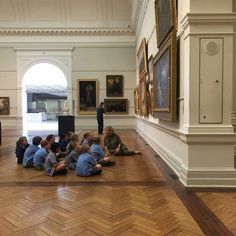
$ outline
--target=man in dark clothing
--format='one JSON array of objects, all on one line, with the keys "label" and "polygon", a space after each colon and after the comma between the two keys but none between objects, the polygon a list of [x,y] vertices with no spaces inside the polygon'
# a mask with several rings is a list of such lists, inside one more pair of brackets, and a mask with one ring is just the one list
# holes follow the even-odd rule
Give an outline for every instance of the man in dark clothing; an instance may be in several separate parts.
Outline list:
[{"label": "man in dark clothing", "polygon": [[104,107],[104,103],[102,101],[98,107],[97,107],[96,111],[98,126],[98,134],[103,134],[104,121],[103,120],[103,113],[105,113]]},{"label": "man in dark clothing", "polygon": [[105,133],[104,142],[105,148],[109,153],[114,155],[117,156],[127,156],[141,154],[141,152],[136,150],[136,151],[127,150],[129,149],[124,145],[119,136],[119,135],[116,134],[114,130],[111,126],[107,126],[105,129]]}]

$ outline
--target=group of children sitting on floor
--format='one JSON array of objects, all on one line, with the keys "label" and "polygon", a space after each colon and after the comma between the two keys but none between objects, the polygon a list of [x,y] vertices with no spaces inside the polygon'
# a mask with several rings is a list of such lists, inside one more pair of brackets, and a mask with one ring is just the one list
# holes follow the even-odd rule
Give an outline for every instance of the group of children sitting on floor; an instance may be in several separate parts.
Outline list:
[{"label": "group of children sitting on floor", "polygon": [[27,137],[20,137],[16,144],[15,152],[17,159],[17,164],[23,164],[24,167],[29,168],[34,168],[37,170],[44,170],[46,175],[50,176],[61,175],[65,175],[70,170],[74,170],[78,176],[91,176],[100,174],[102,171],[102,166],[111,166],[115,165],[115,162],[109,159],[109,152],[107,147],[102,147],[100,136],[94,136],[93,132],[86,132],[83,136],[83,140],[79,143],[79,135],[69,132],[60,137],[59,142],[55,142],[56,138],[53,134],[48,135],[45,140],[38,136],[33,137],[32,144],[28,144]]}]

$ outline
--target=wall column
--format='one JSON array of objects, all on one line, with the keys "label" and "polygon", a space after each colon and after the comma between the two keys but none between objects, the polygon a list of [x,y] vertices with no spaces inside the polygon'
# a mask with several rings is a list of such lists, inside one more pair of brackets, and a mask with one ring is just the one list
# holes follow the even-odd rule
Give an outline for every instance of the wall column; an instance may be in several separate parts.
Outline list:
[{"label": "wall column", "polygon": [[232,0],[226,0],[222,6],[222,1],[214,0],[194,0],[188,2],[188,8],[181,22],[182,27],[184,32],[182,44],[184,48],[184,66],[181,65],[184,71],[184,119],[180,137],[182,141],[187,145],[187,154],[182,164],[182,170],[180,174],[180,179],[186,186],[236,186],[236,174],[234,166],[234,144],[236,140],[232,123],[232,100],[233,96],[232,92],[233,82],[233,53],[234,23],[236,19],[236,15],[232,12]]}]

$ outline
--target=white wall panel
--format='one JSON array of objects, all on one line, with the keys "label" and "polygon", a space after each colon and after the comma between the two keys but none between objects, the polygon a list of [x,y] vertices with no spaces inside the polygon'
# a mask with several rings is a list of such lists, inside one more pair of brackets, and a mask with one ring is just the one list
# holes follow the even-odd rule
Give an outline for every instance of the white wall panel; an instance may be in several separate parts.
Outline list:
[{"label": "white wall panel", "polygon": [[210,39],[200,39],[200,48],[201,52],[200,57],[200,123],[223,123],[223,98],[222,94],[223,88],[222,89],[223,83],[223,39],[216,39],[212,38]]},{"label": "white wall panel", "polygon": [[1,84],[0,89],[3,90],[16,89],[17,87],[17,75],[16,71],[14,72],[1,72],[0,70],[0,82]]},{"label": "white wall panel", "polygon": [[115,71],[119,70],[120,71],[133,70],[135,67],[135,49],[131,47],[104,47],[105,48],[99,47],[92,47],[90,48],[76,48],[73,53],[73,63],[72,65],[73,71],[103,71],[101,70],[110,71]]},{"label": "white wall panel", "polygon": [[16,54],[13,48],[6,48],[2,47],[1,49],[0,47],[0,71],[16,71]]},{"label": "white wall panel", "polygon": [[[35,0],[24,0],[23,4],[24,14],[24,22],[27,27],[37,27],[60,26],[59,22],[63,22],[61,21],[60,13],[59,15],[60,9],[58,3],[57,5],[57,0],[39,0],[41,1]],[[65,25],[60,25],[63,26]]]}]

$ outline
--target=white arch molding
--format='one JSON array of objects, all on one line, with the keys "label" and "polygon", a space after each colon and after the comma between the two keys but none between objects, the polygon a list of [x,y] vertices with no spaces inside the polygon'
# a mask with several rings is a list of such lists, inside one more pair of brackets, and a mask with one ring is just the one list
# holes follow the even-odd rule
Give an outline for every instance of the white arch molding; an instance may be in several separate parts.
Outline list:
[{"label": "white arch molding", "polygon": [[63,51],[57,50],[52,51],[48,50],[34,50],[24,49],[26,50],[20,49],[21,50],[16,49],[17,65],[17,122],[17,127],[23,127],[23,100],[22,102],[23,94],[23,81],[25,73],[33,66],[42,63],[48,63],[53,65],[59,68],[64,74],[67,81],[67,98],[69,102],[70,110],[70,114],[72,111],[72,81],[71,74],[72,52],[73,48],[68,48],[66,51],[64,47]]}]

